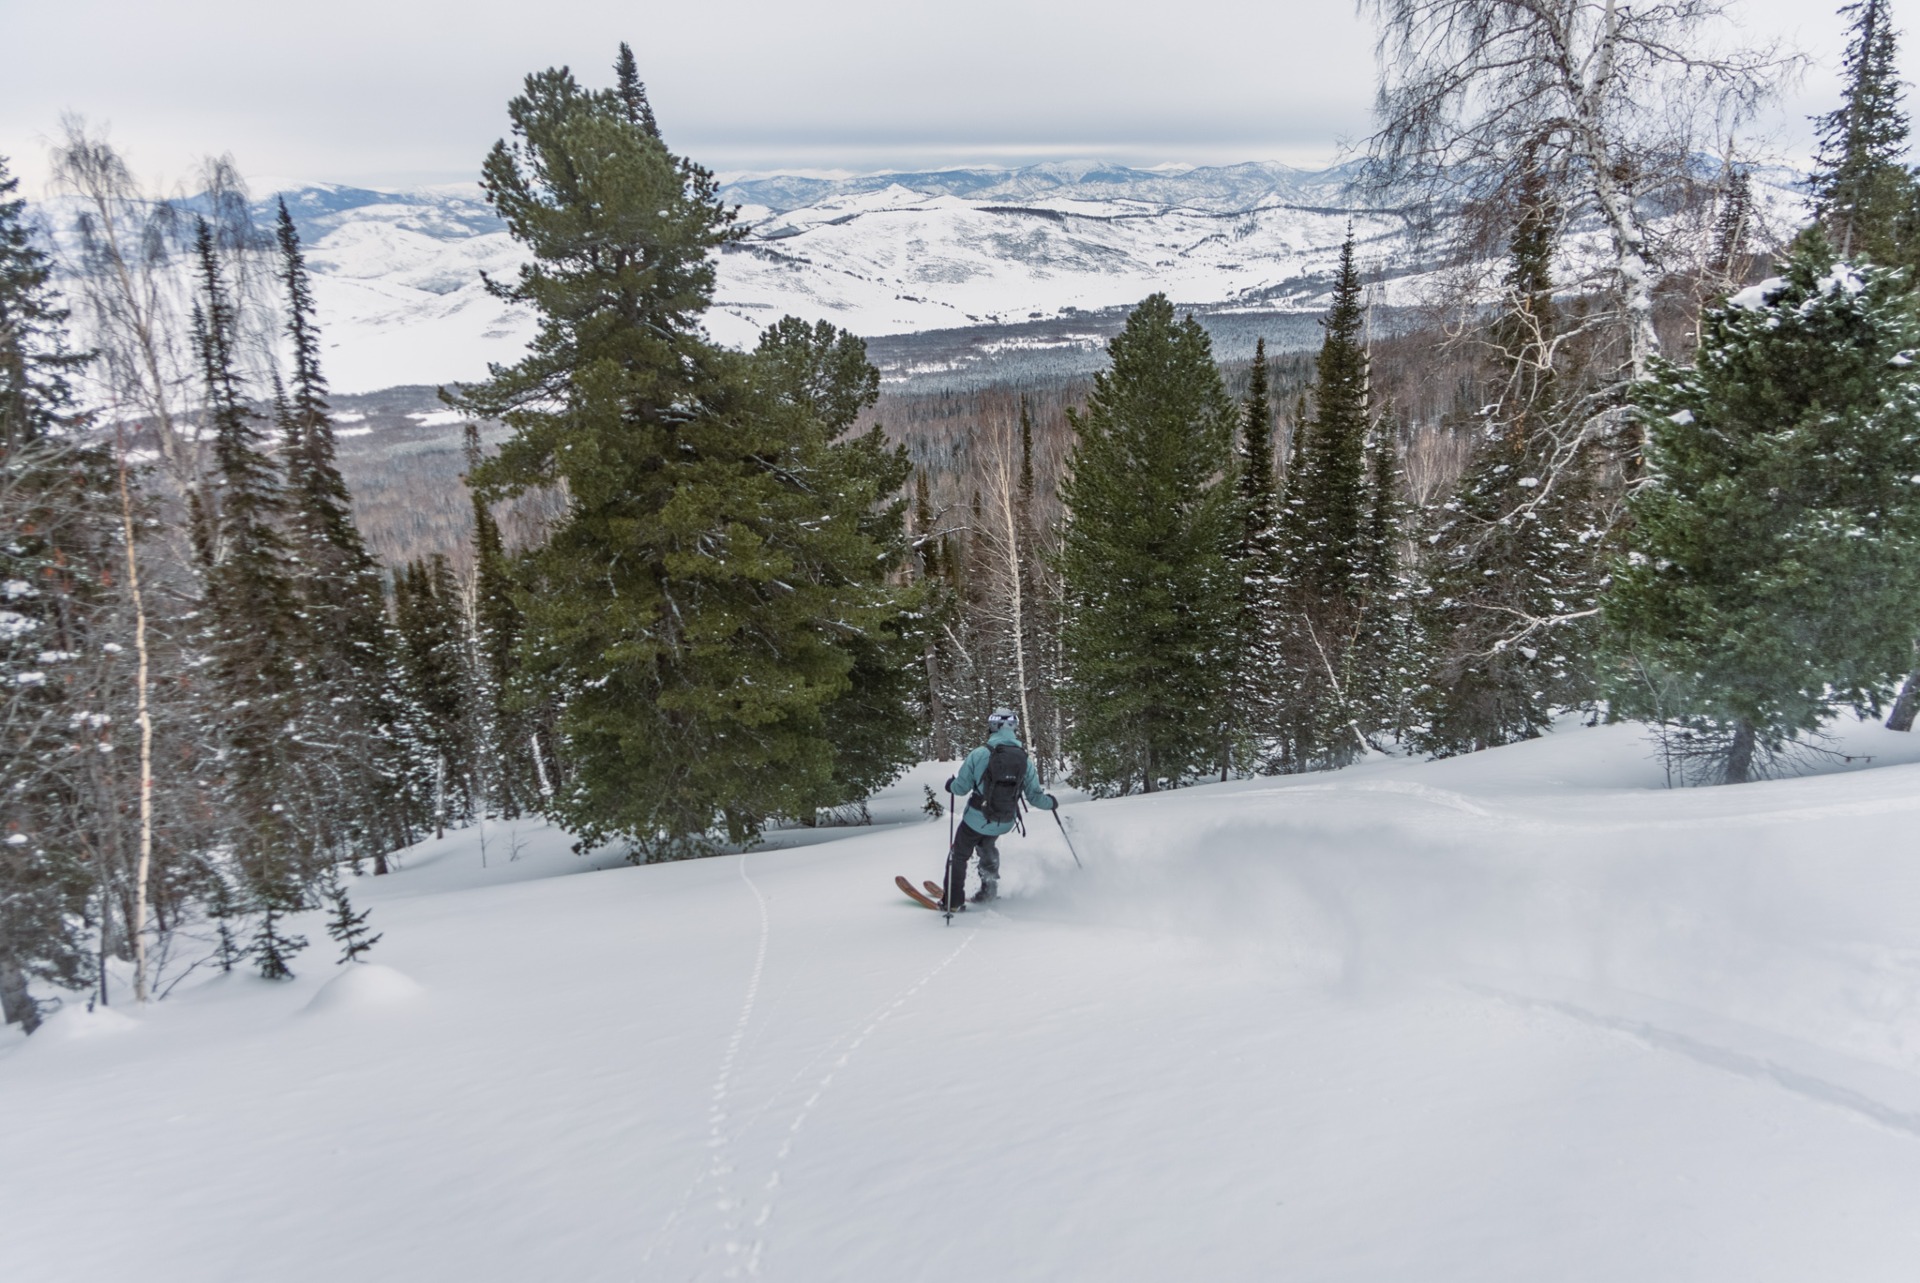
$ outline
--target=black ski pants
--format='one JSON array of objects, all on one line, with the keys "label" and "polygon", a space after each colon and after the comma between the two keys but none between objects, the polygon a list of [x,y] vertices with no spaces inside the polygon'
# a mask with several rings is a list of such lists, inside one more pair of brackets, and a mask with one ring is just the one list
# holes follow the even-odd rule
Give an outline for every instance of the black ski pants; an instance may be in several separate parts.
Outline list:
[{"label": "black ski pants", "polygon": [[991,899],[997,884],[999,861],[996,836],[982,835],[962,820],[958,826],[949,855],[945,882],[946,896],[945,908],[956,909],[964,903],[968,862],[977,850],[979,857],[979,868],[983,884],[983,899]]}]

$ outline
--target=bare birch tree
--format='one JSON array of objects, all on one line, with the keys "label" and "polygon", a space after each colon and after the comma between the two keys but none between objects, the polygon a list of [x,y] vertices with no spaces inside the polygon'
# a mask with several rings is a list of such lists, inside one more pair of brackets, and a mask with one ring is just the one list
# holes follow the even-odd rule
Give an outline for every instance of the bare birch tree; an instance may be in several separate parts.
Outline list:
[{"label": "bare birch tree", "polygon": [[1589,282],[1602,296],[1586,327],[1608,331],[1615,373],[1588,427],[1619,427],[1619,385],[1642,377],[1659,344],[1655,323],[1656,290],[1663,274],[1656,213],[1692,200],[1699,184],[1697,154],[1707,140],[1723,139],[1797,71],[1800,61],[1772,44],[1749,48],[1721,37],[1733,33],[1723,0],[1359,0],[1359,8],[1379,21],[1377,131],[1370,140],[1366,182],[1374,191],[1408,196],[1421,224],[1464,262],[1498,259],[1524,179],[1542,175],[1572,228],[1598,231],[1599,271]]}]

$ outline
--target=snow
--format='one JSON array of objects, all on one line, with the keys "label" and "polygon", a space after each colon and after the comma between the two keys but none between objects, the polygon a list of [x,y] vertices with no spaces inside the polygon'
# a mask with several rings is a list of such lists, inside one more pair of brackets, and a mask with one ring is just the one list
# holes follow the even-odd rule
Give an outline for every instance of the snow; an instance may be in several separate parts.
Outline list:
[{"label": "snow", "polygon": [[936,877],[947,830],[918,811],[952,764],[925,764],[872,802],[872,828],[779,831],[765,850],[688,863],[628,868],[614,852],[572,856],[565,835],[531,821],[457,832],[407,851],[396,874],[349,884],[384,939],[367,965],[333,967],[318,913],[290,925],[314,941],[290,983],[194,974],[150,1011],[67,1009],[34,1038],[0,1041],[0,1200],[11,1226],[0,1262],[9,1283],[103,1279],[847,1279],[1721,1280],[1907,1280],[1920,1250],[1920,931],[1920,740],[1869,726],[1844,727],[1825,773],[1731,788],[1672,790],[1640,729],[1567,727],[1542,740],[1436,763],[1378,759],[1336,774],[1256,780],[1066,807],[1083,870],[1045,816],[1003,843],[1003,902],[945,925],[892,888],[892,876]]},{"label": "snow", "polygon": [[401,972],[387,966],[363,962],[341,967],[338,974],[324,984],[302,1011],[307,1014],[364,1013],[410,1006],[425,993],[423,987]]},{"label": "snow", "polygon": [[1731,295],[1725,302],[1728,307],[1757,311],[1764,310],[1771,304],[1772,296],[1784,289],[1788,283],[1784,277],[1771,277],[1757,284],[1745,288]]}]

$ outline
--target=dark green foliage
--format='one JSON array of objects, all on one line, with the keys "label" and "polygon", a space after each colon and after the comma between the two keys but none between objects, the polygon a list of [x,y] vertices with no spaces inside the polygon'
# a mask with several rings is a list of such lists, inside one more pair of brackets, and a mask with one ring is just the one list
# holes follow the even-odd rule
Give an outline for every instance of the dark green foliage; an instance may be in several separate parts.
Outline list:
[{"label": "dark green foliage", "polygon": [[710,251],[735,236],[709,173],[671,154],[621,93],[583,91],[564,70],[536,73],[510,105],[515,141],[496,146],[483,171],[488,199],[534,258],[502,294],[535,308],[542,320],[528,357],[454,399],[473,415],[506,421],[514,435],[472,478],[485,497],[564,483],[571,501],[565,521],[523,559],[523,678],[558,707],[558,734],[572,774],[550,807],[586,844],[623,836],[650,857],[699,853],[719,826],[734,840],[751,839],[770,815],[803,815],[905,756],[891,740],[889,702],[909,678],[898,657],[904,599],[888,579],[903,563],[902,506],[891,498],[906,477],[905,459],[874,436],[842,436],[874,385],[856,339],[783,321],[760,352],[746,356],[712,347],[698,326],[714,282]]},{"label": "dark green foliage", "polygon": [[620,44],[616,64],[616,93],[622,105],[628,122],[639,127],[652,137],[659,138],[660,132],[644,86],[638,74],[637,62],[629,45],[623,40]]},{"label": "dark green foliage", "polygon": [[280,279],[288,301],[286,331],[293,357],[290,389],[278,406],[285,464],[286,528],[295,564],[291,584],[301,627],[299,639],[303,736],[314,747],[306,771],[314,804],[302,808],[301,822],[314,827],[323,845],[356,860],[371,856],[377,873],[386,873],[386,852],[411,840],[402,818],[407,795],[420,789],[404,747],[405,703],[396,681],[397,641],[386,612],[381,572],[353,520],[348,491],[336,464],[334,430],[322,371],[314,302],[297,230],[283,200],[276,226]]},{"label": "dark green foliage", "polygon": [[1813,731],[1839,707],[1864,708],[1909,665],[1913,623],[1920,608],[1920,386],[1911,363],[1920,330],[1900,274],[1837,265],[1817,234],[1792,258],[1783,280],[1708,313],[1695,367],[1660,365],[1637,399],[1648,430],[1649,484],[1628,500],[1628,556],[1617,564],[1603,605],[1618,663],[1610,696],[1615,713],[1678,724],[1712,746],[1714,774],[1730,783],[1748,779],[1770,753]]},{"label": "dark green foliage", "polygon": [[1869,261],[1886,266],[1908,266],[1916,251],[1907,233],[1916,201],[1916,185],[1903,164],[1909,147],[1909,121],[1901,103],[1904,93],[1898,65],[1898,34],[1893,26],[1889,0],[1858,0],[1838,10],[1853,21],[1844,63],[1846,82],[1841,107],[1816,120],[1820,144],[1811,183],[1817,221],[1842,259]]},{"label": "dark green foliage", "polygon": [[1524,186],[1500,314],[1488,331],[1491,385],[1471,413],[1476,435],[1466,474],[1434,515],[1417,618],[1425,652],[1412,746],[1443,757],[1537,736],[1549,726],[1555,712],[1588,699],[1595,627],[1593,598],[1599,576],[1593,465],[1583,448],[1562,446],[1562,438],[1578,437],[1577,426],[1560,423],[1552,352],[1557,323],[1550,270],[1560,217],[1537,176]]},{"label": "dark green foliage", "polygon": [[1166,296],[1155,294],[1138,306],[1111,345],[1112,369],[1097,375],[1086,414],[1071,417],[1078,439],[1062,492],[1071,515],[1060,556],[1068,604],[1063,639],[1073,726],[1068,747],[1082,783],[1101,794],[1173,786],[1218,763],[1238,582],[1228,555],[1241,530],[1231,461],[1236,411],[1222,384],[1206,333],[1191,317],[1179,320]]},{"label": "dark green foliage", "polygon": [[309,943],[304,937],[286,934],[283,929],[285,915],[307,908],[300,893],[280,887],[262,892],[259,897],[260,919],[248,950],[248,956],[258,965],[261,978],[274,981],[293,978],[290,961]]},{"label": "dark green foliage", "polygon": [[223,973],[230,973],[236,964],[248,957],[248,950],[241,948],[231,924],[240,914],[231,885],[224,873],[213,869],[210,873],[211,889],[207,892],[206,910],[216,929],[214,959]]},{"label": "dark green foliage", "polygon": [[468,815],[471,802],[468,792],[474,760],[471,714],[472,681],[467,618],[451,567],[445,557],[437,553],[427,561],[410,563],[395,582],[395,621],[399,635],[406,692],[417,720],[417,737],[423,757],[421,776],[436,780],[441,794],[434,802],[442,818]]},{"label": "dark green foliage", "polygon": [[1239,433],[1238,499],[1240,526],[1232,557],[1238,584],[1232,681],[1227,704],[1226,757],[1223,772],[1236,761],[1249,768],[1269,762],[1276,750],[1286,664],[1287,609],[1284,556],[1280,530],[1280,499],[1273,445],[1273,416],[1265,341],[1258,338]]},{"label": "dark green foliage", "polygon": [[[885,499],[858,520],[877,560],[890,569],[906,563],[905,498],[897,498],[912,471],[903,447],[889,446],[878,427],[850,439],[844,435],[878,398],[879,376],[859,338],[822,321],[812,325],[787,316],[764,332],[754,355],[759,375],[786,406],[813,417],[836,443],[830,448]],[[913,760],[911,746],[919,726],[912,710],[917,686],[916,662],[921,647],[905,595],[894,594],[900,608],[868,629],[844,635],[839,644],[852,661],[845,689],[821,711],[832,746],[834,772],[810,810],[857,803],[893,780]],[[855,575],[878,587],[877,577]]]},{"label": "dark green foliage", "polygon": [[[489,804],[508,819],[538,809],[538,773],[532,758],[531,738],[547,710],[536,693],[522,688],[518,652],[525,622],[518,603],[512,565],[505,551],[500,529],[484,496],[476,491],[471,495],[474,526],[474,629],[478,665],[476,697],[478,756],[476,771],[488,781]],[[475,467],[479,460],[477,434],[469,424],[471,458]]]},{"label": "dark green foliage", "polygon": [[1738,284],[1747,278],[1754,259],[1751,249],[1755,227],[1756,212],[1748,173],[1742,168],[1731,175],[1715,219],[1709,269],[1720,279],[1731,284]]},{"label": "dark green foliage", "polygon": [[281,528],[287,501],[277,470],[264,452],[265,432],[240,383],[237,321],[211,229],[203,219],[197,225],[195,247],[199,291],[194,310],[194,349],[200,364],[214,466],[209,485],[196,494],[204,572],[213,727],[224,752],[222,788],[230,844],[251,887],[262,895],[305,884],[316,836],[289,813],[288,804],[303,797],[302,745],[286,731],[299,718],[302,640],[289,543]]},{"label": "dark green foliage", "polygon": [[1288,772],[1341,766],[1366,750],[1358,720],[1365,692],[1354,689],[1349,653],[1357,638],[1369,589],[1366,544],[1369,508],[1366,447],[1372,416],[1362,290],[1351,233],[1342,248],[1341,264],[1317,367],[1312,416],[1297,431],[1278,530],[1285,563],[1288,631],[1275,767]]},{"label": "dark green foliage", "polygon": [[1382,429],[1368,451],[1367,514],[1357,557],[1364,589],[1354,638],[1348,652],[1343,684],[1350,693],[1351,716],[1371,743],[1371,736],[1401,738],[1407,730],[1411,698],[1418,680],[1418,659],[1413,616],[1414,593],[1401,557],[1409,519],[1397,444],[1391,431]]},{"label": "dark green foliage", "polygon": [[66,315],[50,288],[50,266],[33,242],[15,180],[0,159],[0,533],[0,795],[0,1019],[32,1030],[39,1024],[40,1007],[26,989],[30,978],[75,988],[91,971],[80,921],[92,880],[88,868],[89,775],[97,763],[89,714],[99,712],[95,668],[106,633],[113,559],[120,551],[110,462],[103,451],[86,447],[72,434],[81,424],[69,380],[84,358],[66,350]]},{"label": "dark green foliage", "polygon": [[371,910],[354,911],[345,885],[335,868],[324,886],[324,895],[331,913],[326,924],[327,933],[343,950],[338,964],[358,962],[383,938],[383,933],[370,933],[366,925]]}]

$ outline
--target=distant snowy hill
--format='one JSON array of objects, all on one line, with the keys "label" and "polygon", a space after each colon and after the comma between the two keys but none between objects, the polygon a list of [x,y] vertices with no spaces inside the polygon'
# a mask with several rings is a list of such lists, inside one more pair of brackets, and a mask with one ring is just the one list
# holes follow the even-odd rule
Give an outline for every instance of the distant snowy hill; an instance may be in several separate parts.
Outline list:
[{"label": "distant snowy hill", "polygon": [[[748,346],[763,327],[784,314],[827,320],[867,337],[986,327],[1016,327],[1002,346],[1079,349],[1091,363],[1122,309],[1155,291],[1220,318],[1297,316],[1323,307],[1329,274],[1351,220],[1365,263],[1384,278],[1381,302],[1404,301],[1419,266],[1411,261],[1401,218],[1353,204],[1347,167],[1308,172],[1266,162],[1170,171],[1055,162],[1013,170],[967,169],[829,177],[783,174],[731,176],[721,191],[739,207],[749,235],[722,253],[710,330],[721,342]],[[526,256],[470,183],[395,193],[319,183],[283,191],[308,246],[333,383],[343,393],[481,377],[488,362],[515,360],[533,331],[532,317],[486,293],[481,273],[508,280]],[[882,370],[894,382],[954,365],[902,357]],[[1308,327],[1275,325],[1276,344],[1310,334]],[[263,223],[273,214],[271,196],[256,209]]]},{"label": "distant snowy hill", "polygon": [[[710,329],[721,342],[749,345],[765,325],[787,313],[826,320],[868,336],[1053,319],[1128,305],[1159,289],[1183,303],[1294,312],[1316,300],[1351,215],[1370,259],[1389,263],[1401,251],[1400,220],[1343,204],[1346,171],[1307,172],[1268,163],[1168,172],[1083,164],[1049,164],[1014,170],[967,169],[830,178],[779,174],[736,177],[721,189],[750,229],[746,240],[724,251]],[[284,193],[309,246],[336,385],[346,391],[481,375],[487,360],[511,360],[532,331],[531,318],[487,295],[480,273],[509,278],[524,256],[471,184],[399,193],[317,184]]]}]

